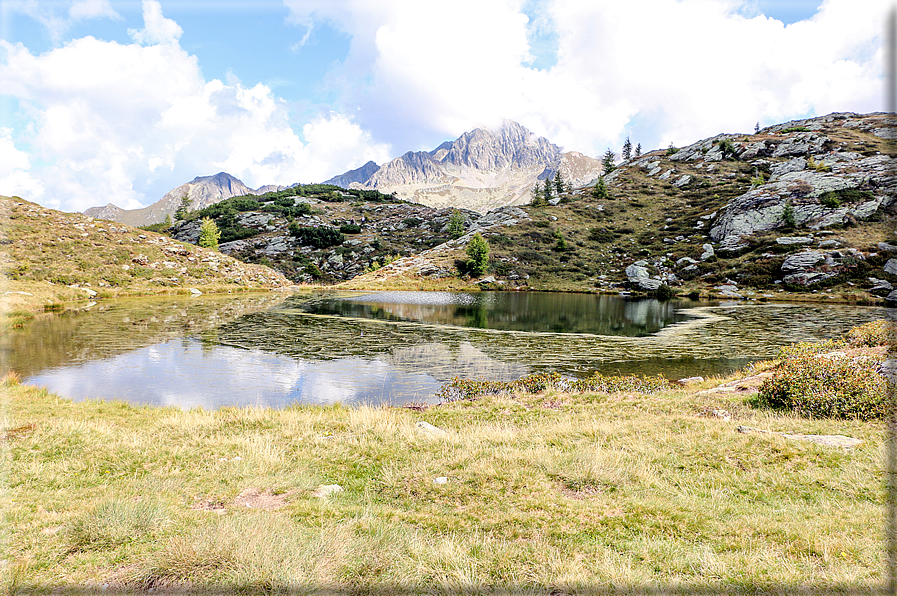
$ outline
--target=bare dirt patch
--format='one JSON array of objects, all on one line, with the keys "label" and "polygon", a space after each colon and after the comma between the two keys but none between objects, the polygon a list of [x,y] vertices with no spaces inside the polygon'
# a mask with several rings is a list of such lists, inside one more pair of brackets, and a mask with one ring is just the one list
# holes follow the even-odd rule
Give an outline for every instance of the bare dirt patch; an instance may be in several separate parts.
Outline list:
[{"label": "bare dirt patch", "polygon": [[243,490],[234,500],[234,505],[238,507],[263,510],[272,510],[281,508],[286,506],[289,493],[274,494],[271,490],[263,490],[251,487]]}]

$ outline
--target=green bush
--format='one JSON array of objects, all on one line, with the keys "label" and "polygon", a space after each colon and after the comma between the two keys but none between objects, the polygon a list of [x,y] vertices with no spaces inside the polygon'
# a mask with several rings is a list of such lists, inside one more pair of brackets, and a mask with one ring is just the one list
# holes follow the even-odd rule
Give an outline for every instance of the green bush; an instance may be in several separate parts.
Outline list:
[{"label": "green bush", "polygon": [[792,127],[786,128],[781,130],[781,133],[802,132],[809,132],[809,128],[801,126],[795,126],[797,127]]},{"label": "green bush", "polygon": [[819,200],[820,204],[826,207],[831,208],[837,208],[841,206],[840,200],[832,192],[828,192],[820,196]]},{"label": "green bush", "polygon": [[840,356],[825,356],[817,354],[786,359],[775,371],[773,376],[764,380],[759,389],[759,400],[761,404],[771,408],[789,410],[799,415],[814,418],[835,418],[869,420],[884,418],[887,412],[887,380],[877,371],[883,361],[882,357],[866,356],[852,357]]},{"label": "green bush", "polygon": [[289,228],[289,232],[299,240],[301,244],[310,245],[316,248],[321,249],[336,245],[341,244],[345,241],[345,237],[338,229],[326,226],[316,227],[302,227],[295,222],[290,224]]},{"label": "green bush", "polygon": [[361,232],[361,226],[357,224],[344,224],[340,226],[339,231],[344,234],[357,234]]},{"label": "green bush", "polygon": [[486,240],[485,240],[478,231],[470,240],[466,248],[467,259],[467,268],[470,273],[478,276],[483,274],[487,268],[488,262],[489,246]]}]

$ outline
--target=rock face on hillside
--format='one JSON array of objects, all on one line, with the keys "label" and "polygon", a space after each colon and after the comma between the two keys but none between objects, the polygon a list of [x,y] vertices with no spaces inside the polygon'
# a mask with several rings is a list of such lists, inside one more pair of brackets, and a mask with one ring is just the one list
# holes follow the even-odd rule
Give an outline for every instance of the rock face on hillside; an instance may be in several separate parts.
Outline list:
[{"label": "rock face on hillside", "polygon": [[187,196],[190,200],[190,210],[198,210],[225,199],[236,196],[261,194],[282,189],[282,186],[266,185],[256,190],[249,188],[238,179],[224,172],[215,175],[199,177],[170,191],[160,200],[145,208],[133,210],[124,210],[110,203],[103,207],[88,208],[84,213],[91,217],[123,223],[134,226],[140,226],[163,222],[168,215],[174,218],[175,211],[180,207],[182,197]]},{"label": "rock face on hillside", "polygon": [[[409,152],[375,169],[370,164],[327,181],[334,184],[350,180],[353,188],[375,189],[409,201],[436,207],[460,206],[481,213],[501,206],[529,203],[531,186],[560,171],[564,180],[578,187],[596,179],[601,173],[601,161],[575,152],[566,153],[543,137],[538,137],[520,124],[507,120],[499,128],[491,130],[480,128],[465,133],[454,141],[448,141],[431,151]],[[370,177],[361,178],[364,167],[371,171]]]},{"label": "rock face on hillside", "polygon": [[349,185],[353,183],[363,183],[370,179],[381,167],[373,161],[369,161],[359,168],[352,170],[323,182],[323,184],[330,184],[349,189]]}]

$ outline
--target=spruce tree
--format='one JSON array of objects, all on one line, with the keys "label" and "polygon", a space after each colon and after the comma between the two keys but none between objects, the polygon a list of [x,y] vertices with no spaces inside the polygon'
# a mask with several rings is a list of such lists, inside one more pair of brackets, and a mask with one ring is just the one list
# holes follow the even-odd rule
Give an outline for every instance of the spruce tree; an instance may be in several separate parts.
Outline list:
[{"label": "spruce tree", "polygon": [[608,148],[603,157],[602,161],[603,171],[604,175],[610,174],[616,168],[615,164],[616,156],[614,152]]},{"label": "spruce tree", "polygon": [[641,156],[641,152],[642,152],[640,143],[638,143],[635,149],[635,157],[637,157]]},{"label": "spruce tree", "polygon": [[453,240],[459,238],[464,235],[465,231],[463,215],[456,208],[452,213],[449,219],[447,230],[450,236]]},{"label": "spruce tree", "polygon": [[554,180],[554,184],[557,195],[559,196],[565,191],[565,187],[560,171],[557,171]]},{"label": "spruce tree", "polygon": [[622,150],[622,157],[624,161],[628,161],[631,157],[632,145],[629,136],[627,136],[626,140],[623,145]]},{"label": "spruce tree", "polygon": [[760,128],[759,123],[758,121],[755,125],[754,132],[755,134],[759,133]]},{"label": "spruce tree", "polygon": [[538,184],[537,184],[532,187],[531,192],[531,205],[536,206],[540,206],[544,204],[544,201],[540,187]]},{"label": "spruce tree", "polygon": [[189,197],[186,194],[182,197],[180,205],[177,209],[175,215],[176,220],[180,221],[186,219],[189,213],[189,209],[191,201]]},{"label": "spruce tree", "polygon": [[544,182],[543,198],[547,201],[552,198],[552,182],[550,178],[546,178]]}]

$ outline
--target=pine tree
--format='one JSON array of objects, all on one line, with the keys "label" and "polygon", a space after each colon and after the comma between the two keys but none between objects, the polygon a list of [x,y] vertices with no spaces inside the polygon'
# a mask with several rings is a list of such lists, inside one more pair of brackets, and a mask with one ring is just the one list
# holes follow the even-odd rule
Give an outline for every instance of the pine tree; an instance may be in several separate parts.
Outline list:
[{"label": "pine tree", "polygon": [[759,133],[760,129],[759,123],[758,121],[755,125],[754,132],[755,134]]},{"label": "pine tree", "polygon": [[642,152],[640,143],[638,143],[635,149],[635,157],[637,157],[641,156],[641,152]]},{"label": "pine tree", "polygon": [[608,148],[604,155],[602,160],[603,170],[604,175],[610,174],[616,168],[615,164],[616,156],[614,152]]},{"label": "pine tree", "polygon": [[565,190],[565,186],[560,171],[557,171],[554,180],[554,184],[557,195],[560,196]]},{"label": "pine tree", "polygon": [[544,182],[543,198],[547,201],[552,198],[552,182],[550,178],[546,178]]},{"label": "pine tree", "polygon": [[624,161],[628,161],[631,157],[632,145],[629,136],[627,136],[626,140],[623,145],[622,150],[622,157]]},{"label": "pine tree", "polygon": [[163,224],[166,229],[170,228],[172,226],[172,222],[171,215],[167,214]]},{"label": "pine tree", "polygon": [[466,249],[466,253],[468,257],[467,264],[467,268],[469,272],[476,276],[480,276],[485,272],[488,262],[489,247],[487,241],[477,232],[471,239],[468,244]]},{"label": "pine tree", "polygon": [[204,218],[202,221],[198,243],[199,247],[209,248],[217,251],[219,247],[219,241],[221,233],[214,221],[209,218]]}]

